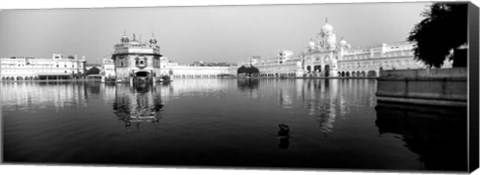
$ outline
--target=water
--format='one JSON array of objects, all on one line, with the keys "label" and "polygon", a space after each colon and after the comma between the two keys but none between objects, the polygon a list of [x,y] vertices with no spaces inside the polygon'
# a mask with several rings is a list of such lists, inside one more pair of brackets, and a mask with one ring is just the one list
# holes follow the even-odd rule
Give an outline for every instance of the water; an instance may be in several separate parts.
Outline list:
[{"label": "water", "polygon": [[[100,83],[1,83],[2,106],[3,152],[5,162],[20,163],[60,163],[160,165],[278,167],[309,168],[325,168],[403,170],[466,170],[466,109],[452,109],[378,104],[375,96],[376,80],[344,80],[340,79],[324,80],[275,80],[271,79],[253,80],[219,79],[178,79],[169,84],[145,85],[134,87],[124,84],[108,85]],[[288,125],[289,132],[280,129],[279,124]]]}]

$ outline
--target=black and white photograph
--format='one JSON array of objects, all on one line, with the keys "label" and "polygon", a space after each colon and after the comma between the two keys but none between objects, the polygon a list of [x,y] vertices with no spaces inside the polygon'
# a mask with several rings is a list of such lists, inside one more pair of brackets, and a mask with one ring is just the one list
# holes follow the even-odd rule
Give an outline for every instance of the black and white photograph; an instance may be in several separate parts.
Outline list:
[{"label": "black and white photograph", "polygon": [[410,2],[297,3],[281,4],[130,6],[59,8],[20,8],[0,9],[0,26],[1,164],[14,165],[156,168],[243,169],[291,171],[321,172],[326,171],[373,172],[460,173],[469,173],[478,168],[478,35],[478,5],[468,1],[420,1]]}]

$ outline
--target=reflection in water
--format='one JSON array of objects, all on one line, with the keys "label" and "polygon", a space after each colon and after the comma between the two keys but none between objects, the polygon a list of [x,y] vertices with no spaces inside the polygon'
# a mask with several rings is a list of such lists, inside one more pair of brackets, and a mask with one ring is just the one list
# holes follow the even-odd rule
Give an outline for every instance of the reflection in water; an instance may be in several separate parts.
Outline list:
[{"label": "reflection in water", "polygon": [[327,113],[322,113],[318,115],[315,118],[318,124],[321,129],[321,130],[324,134],[325,137],[329,135],[328,134],[332,132],[334,126],[333,125],[333,124],[335,120],[335,115],[334,115]]},{"label": "reflection in water", "polygon": [[37,109],[45,109],[53,107],[57,111],[67,107],[79,108],[80,107],[86,107],[87,103],[88,93],[85,88],[85,83],[79,82],[43,82],[39,83],[25,82],[12,82],[8,83],[2,82],[1,87],[1,94],[2,110],[6,110],[13,109],[17,111],[23,110],[30,111]]},{"label": "reflection in water", "polygon": [[252,79],[248,78],[246,79],[237,79],[237,85],[239,90],[244,91],[251,91],[257,89],[258,89],[259,85],[259,79]]},{"label": "reflection in water", "polygon": [[280,142],[279,143],[279,148],[283,149],[287,149],[289,145],[289,141],[290,137],[289,132],[290,130],[288,125],[281,123],[283,124],[279,124],[278,126],[280,130],[278,132],[278,137]]},{"label": "reflection in water", "polygon": [[378,106],[375,108],[377,112],[377,118],[375,122],[381,135],[388,133],[397,134],[401,135],[402,139],[406,144],[406,147],[419,155],[419,161],[423,162],[426,169],[435,170],[467,170],[467,147],[466,112],[466,108],[462,108],[428,107],[424,106],[420,107],[411,105],[402,105],[379,102]]},{"label": "reflection in water", "polygon": [[245,79],[237,79],[237,86],[240,91],[245,92],[249,92],[249,97],[253,99],[258,99],[259,97],[258,89],[259,87],[259,79],[252,79],[249,78]]},{"label": "reflection in water", "polygon": [[139,83],[134,86],[120,85],[116,86],[116,96],[115,101],[113,104],[114,113],[117,115],[118,119],[124,122],[126,131],[130,133],[132,122],[136,129],[140,130],[141,123],[152,123],[155,127],[156,132],[158,128],[159,119],[161,119],[161,115],[160,111],[163,107],[160,93],[156,93],[154,88],[147,83]]},{"label": "reflection in water", "polygon": [[[429,112],[426,108],[416,109],[392,107],[377,103],[375,96],[376,80],[274,79],[247,80],[225,79],[180,79],[164,84],[130,86],[126,84],[108,84],[83,82],[75,83],[1,83],[3,131],[5,160],[12,162],[96,163],[167,165],[249,166],[325,168],[412,169],[438,169],[461,170],[465,161],[465,125],[465,111],[435,109]],[[289,134],[290,128],[294,129],[294,134]]]},{"label": "reflection in water", "polygon": [[85,86],[91,94],[100,94],[100,86],[104,83],[98,82],[86,82],[86,86]]}]

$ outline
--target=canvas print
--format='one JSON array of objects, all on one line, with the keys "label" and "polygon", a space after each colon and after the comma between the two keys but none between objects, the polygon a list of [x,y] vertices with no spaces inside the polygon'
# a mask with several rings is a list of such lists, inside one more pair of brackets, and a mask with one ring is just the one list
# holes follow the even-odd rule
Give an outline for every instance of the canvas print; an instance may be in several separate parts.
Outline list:
[{"label": "canvas print", "polygon": [[166,7],[11,10],[0,10],[1,103],[3,163],[22,164],[211,167],[396,171],[430,171],[465,172],[469,171],[468,126],[468,64],[469,59],[468,20],[469,4],[465,2],[409,2],[405,3],[372,3]]}]

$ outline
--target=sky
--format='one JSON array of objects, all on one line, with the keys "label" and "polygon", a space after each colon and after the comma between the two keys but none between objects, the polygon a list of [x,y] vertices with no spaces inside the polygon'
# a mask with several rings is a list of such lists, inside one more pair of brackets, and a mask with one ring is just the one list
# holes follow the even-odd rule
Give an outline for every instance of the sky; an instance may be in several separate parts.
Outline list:
[{"label": "sky", "polygon": [[170,7],[116,8],[51,9],[27,10],[0,10],[0,57],[22,56],[48,58],[54,53],[59,53],[66,56],[71,55],[85,56],[88,63],[100,63],[102,58],[109,58],[113,50],[113,45],[119,43],[124,30],[131,39],[133,32],[145,42],[154,35],[160,45],[162,55],[173,61],[185,64],[195,61],[222,62],[234,63],[252,56],[270,57],[276,55],[282,49],[292,50],[297,53],[303,51],[310,39],[316,37],[328,17],[328,24],[333,25],[338,40],[342,37],[353,47],[363,47],[383,43],[405,41],[413,27],[424,18],[419,14],[428,7],[429,3],[423,2],[410,2],[406,3],[380,3],[269,5],[218,6]]}]

